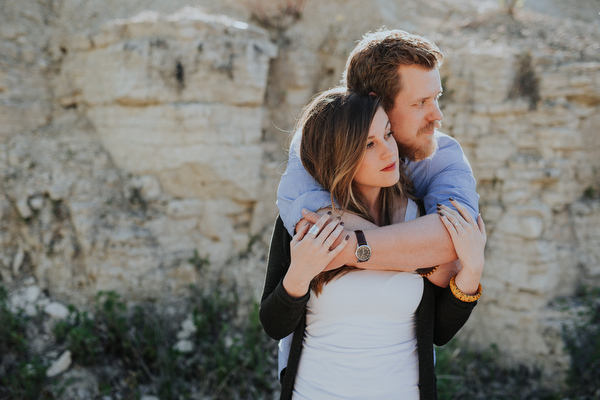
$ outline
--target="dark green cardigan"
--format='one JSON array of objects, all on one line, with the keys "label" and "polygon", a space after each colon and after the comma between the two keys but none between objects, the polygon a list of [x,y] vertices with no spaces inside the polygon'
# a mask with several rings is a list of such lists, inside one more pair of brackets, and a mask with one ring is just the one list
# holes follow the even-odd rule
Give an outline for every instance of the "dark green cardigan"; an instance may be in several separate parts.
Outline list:
[{"label": "dark green cardigan", "polygon": [[[291,237],[285,228],[280,217],[277,217],[272,235],[265,281],[260,310],[260,319],[266,333],[275,340],[279,340],[294,332],[287,368],[283,370],[281,380],[282,390],[280,399],[291,399],[302,349],[306,318],[306,305],[310,296],[310,292],[300,298],[292,298],[283,287],[282,282],[291,262],[290,245]],[[420,400],[430,400],[437,399],[436,379],[434,367],[434,353],[433,344],[440,346],[446,344],[463,326],[477,302],[465,303],[454,297],[449,288],[444,289],[436,286],[424,278],[424,290],[422,299],[416,312],[417,322],[417,341],[419,365]]]}]

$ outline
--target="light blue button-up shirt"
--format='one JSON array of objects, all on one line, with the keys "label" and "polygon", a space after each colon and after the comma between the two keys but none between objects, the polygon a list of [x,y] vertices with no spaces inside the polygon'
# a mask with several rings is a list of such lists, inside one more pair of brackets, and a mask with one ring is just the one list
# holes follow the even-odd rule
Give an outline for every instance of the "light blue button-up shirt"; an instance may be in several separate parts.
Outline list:
[{"label": "light blue button-up shirt", "polygon": [[[438,141],[438,149],[434,155],[422,161],[406,161],[407,171],[415,186],[415,195],[423,200],[427,214],[437,212],[437,203],[445,204],[450,206],[449,200],[451,196],[467,208],[475,218],[479,212],[478,202],[480,197],[476,192],[476,184],[470,164],[458,142],[452,137],[436,131],[435,135]],[[319,185],[304,168],[299,157],[299,148],[301,135],[296,132],[290,148],[288,165],[279,185],[277,195],[277,204],[282,220],[289,233],[293,235],[297,223],[303,218],[301,213],[302,207],[314,211],[319,209],[332,206],[329,192]]]}]

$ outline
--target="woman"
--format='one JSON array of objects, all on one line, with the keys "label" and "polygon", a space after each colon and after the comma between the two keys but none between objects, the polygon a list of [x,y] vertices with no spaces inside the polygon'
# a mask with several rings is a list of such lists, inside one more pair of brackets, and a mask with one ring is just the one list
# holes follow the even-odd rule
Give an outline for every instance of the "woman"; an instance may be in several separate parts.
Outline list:
[{"label": "woman", "polygon": [[[463,267],[446,289],[437,287],[417,273],[362,270],[350,267],[321,272],[349,241],[347,234],[332,251],[331,245],[339,241],[344,225],[327,214],[312,227],[305,225],[291,238],[278,217],[273,234],[260,313],[261,321],[266,332],[276,340],[294,333],[286,369],[282,377],[282,399],[326,399],[330,398],[361,399],[371,398],[436,399],[433,346],[446,344],[464,324],[481,293],[480,279],[483,268],[483,249],[486,241],[484,224],[479,216],[477,222],[458,202],[453,202],[459,211],[440,206],[440,217],[450,234]],[[355,213],[381,226],[418,217],[418,207],[410,197],[410,183],[399,164],[398,150],[386,115],[377,98],[348,93],[342,87],[324,92],[315,98],[305,109],[298,125],[303,126],[300,154],[304,167],[330,193],[335,211]]]}]

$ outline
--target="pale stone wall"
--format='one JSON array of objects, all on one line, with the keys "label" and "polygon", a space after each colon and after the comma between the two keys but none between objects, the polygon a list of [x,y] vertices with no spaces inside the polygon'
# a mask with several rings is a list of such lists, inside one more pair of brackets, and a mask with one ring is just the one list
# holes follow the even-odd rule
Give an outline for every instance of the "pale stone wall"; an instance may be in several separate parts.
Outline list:
[{"label": "pale stone wall", "polygon": [[582,284],[600,286],[600,202],[597,194],[600,187],[600,71],[598,23],[546,17],[522,11],[515,21],[494,10],[495,4],[466,1],[415,2],[339,0],[327,2],[308,1],[300,20],[284,17],[277,1],[264,2],[271,29],[259,28],[250,1],[199,2],[200,8],[186,8],[186,2],[108,1],[63,0],[49,4],[29,0],[25,2],[4,1],[0,19],[0,217],[0,271],[3,283],[27,293],[43,289],[56,300],[84,303],[99,290],[116,290],[131,299],[167,298],[184,293],[188,285],[219,281],[236,282],[249,297],[260,295],[271,224],[277,212],[274,199],[279,177],[285,167],[285,144],[299,110],[312,94],[339,83],[347,55],[364,32],[383,26],[412,30],[436,41],[447,55],[444,67],[443,130],[459,139],[474,169],[488,232],[487,262],[483,282],[485,294],[460,338],[484,348],[495,342],[507,361],[545,366],[550,375],[566,361],[559,336],[562,316],[553,306],[556,297],[572,296]]},{"label": "pale stone wall", "polygon": [[[260,143],[264,96],[270,59],[278,53],[265,30],[224,16],[209,15],[196,9],[187,8],[165,15],[149,12],[125,19],[107,21],[98,32],[67,35],[60,44],[60,60],[53,66],[57,74],[44,76],[43,97],[54,96],[42,104],[53,113],[54,120],[37,130],[24,118],[17,118],[15,126],[6,126],[6,216],[10,218],[5,234],[3,280],[9,282],[31,272],[38,286],[65,300],[82,302],[100,290],[115,290],[132,298],[159,298],[179,293],[191,284],[201,284],[211,273],[239,279],[244,286],[245,274],[217,272],[252,245],[250,228],[261,187],[262,148]],[[257,265],[248,271],[259,280],[263,265]],[[41,42],[38,57],[48,56],[42,49],[48,42]]]},{"label": "pale stone wall", "polygon": [[[599,27],[569,21],[557,29],[557,21],[545,20],[535,15],[523,14],[520,21],[490,14],[441,41],[448,46],[448,62],[442,69],[449,99],[444,100],[445,129],[459,140],[471,162],[477,179],[481,210],[486,222],[488,237],[484,277],[485,297],[461,334],[484,348],[495,342],[509,359],[531,365],[532,359],[544,366],[549,376],[567,363],[560,338],[561,315],[555,302],[558,297],[571,296],[583,285],[599,287],[600,267],[597,262],[600,253],[598,219],[598,190],[600,181],[599,136],[597,125],[600,108],[600,66],[596,43],[600,37]],[[507,39],[498,38],[484,46],[469,41],[473,34],[494,38],[495,28],[514,31]],[[521,80],[525,74],[535,85],[526,88]],[[572,37],[587,37],[576,43]]]}]

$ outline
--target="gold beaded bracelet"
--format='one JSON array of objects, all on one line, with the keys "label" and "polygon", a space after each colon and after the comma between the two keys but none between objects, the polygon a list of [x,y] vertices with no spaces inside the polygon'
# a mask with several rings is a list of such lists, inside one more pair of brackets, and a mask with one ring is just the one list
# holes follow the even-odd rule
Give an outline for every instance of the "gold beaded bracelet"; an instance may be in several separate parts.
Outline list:
[{"label": "gold beaded bracelet", "polygon": [[472,302],[476,301],[481,297],[482,293],[482,288],[481,284],[479,284],[477,293],[473,295],[466,294],[460,290],[457,286],[455,281],[456,275],[454,275],[450,281],[450,288],[454,296],[458,299],[464,302]]},{"label": "gold beaded bracelet", "polygon": [[436,266],[428,268],[417,269],[417,272],[423,277],[427,277],[431,275],[436,271],[439,266],[440,265],[436,265]]}]

